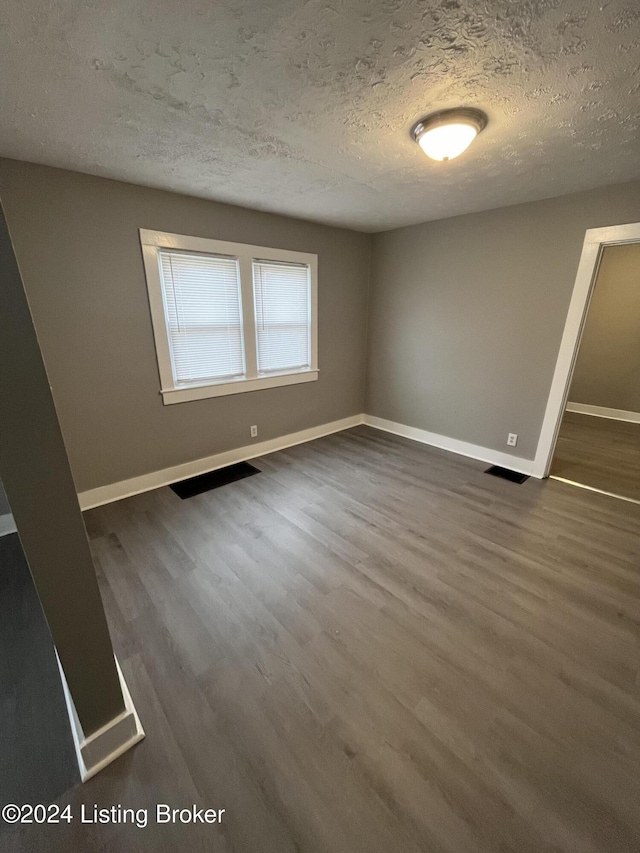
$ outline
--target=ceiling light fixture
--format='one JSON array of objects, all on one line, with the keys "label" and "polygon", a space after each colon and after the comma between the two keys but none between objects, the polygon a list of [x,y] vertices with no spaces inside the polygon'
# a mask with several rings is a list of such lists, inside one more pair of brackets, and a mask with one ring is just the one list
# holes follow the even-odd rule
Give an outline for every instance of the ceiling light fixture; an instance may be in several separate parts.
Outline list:
[{"label": "ceiling light fixture", "polygon": [[417,122],[411,130],[412,137],[429,157],[435,160],[444,161],[451,160],[464,152],[478,134],[486,127],[488,119],[485,113],[475,108],[454,108],[433,113]]}]

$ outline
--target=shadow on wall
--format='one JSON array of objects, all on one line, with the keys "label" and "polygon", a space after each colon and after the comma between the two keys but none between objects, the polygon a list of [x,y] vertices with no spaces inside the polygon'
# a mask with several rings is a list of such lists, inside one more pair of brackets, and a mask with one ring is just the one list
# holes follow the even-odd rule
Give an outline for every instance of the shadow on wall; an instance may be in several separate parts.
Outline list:
[{"label": "shadow on wall", "polygon": [[[0,537],[0,803],[50,803],[80,781],[78,767],[54,647],[17,533]],[[0,833],[11,827],[0,822]]]}]

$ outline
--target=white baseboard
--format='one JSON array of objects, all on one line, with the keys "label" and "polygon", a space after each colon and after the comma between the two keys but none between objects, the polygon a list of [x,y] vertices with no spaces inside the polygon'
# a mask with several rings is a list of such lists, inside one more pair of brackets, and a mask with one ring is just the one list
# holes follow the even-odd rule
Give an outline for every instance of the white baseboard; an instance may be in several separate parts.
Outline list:
[{"label": "white baseboard", "polygon": [[413,427],[369,415],[363,415],[363,423],[369,426],[432,446],[491,464],[503,467],[529,475],[534,476],[533,471],[534,461],[518,457],[505,453]]},{"label": "white baseboard", "polygon": [[125,704],[125,710],[100,729],[88,737],[84,736],[59,658],[58,662],[81,779],[83,782],[87,781],[144,738],[145,734],[117,659],[115,660]]},{"label": "white baseboard", "polygon": [[364,414],[359,414],[266,441],[245,446],[179,465],[79,493],[79,502],[83,511],[145,492],[236,463],[265,455],[363,424],[478,460],[498,465],[533,476],[533,461],[423,430]]},{"label": "white baseboard", "polygon": [[82,492],[78,495],[81,509],[86,510],[164,486],[220,468],[261,456],[356,426],[363,423],[363,416],[359,414],[273,439],[249,445],[126,480]]},{"label": "white baseboard", "polygon": [[618,420],[635,423],[640,423],[640,413],[636,412],[623,410],[580,403],[568,402],[566,406],[566,411],[594,416],[597,417]]},{"label": "white baseboard", "polygon": [[8,513],[10,514],[0,515],[0,537],[8,535],[16,532],[17,530],[14,519],[12,514]]}]

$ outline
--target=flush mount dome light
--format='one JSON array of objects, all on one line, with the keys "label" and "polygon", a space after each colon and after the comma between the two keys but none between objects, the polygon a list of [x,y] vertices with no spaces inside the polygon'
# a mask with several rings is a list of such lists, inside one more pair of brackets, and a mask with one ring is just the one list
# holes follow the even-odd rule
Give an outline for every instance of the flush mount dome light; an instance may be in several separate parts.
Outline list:
[{"label": "flush mount dome light", "polygon": [[413,138],[430,158],[440,161],[446,161],[456,157],[466,150],[478,133],[486,127],[488,119],[485,113],[480,110],[472,108],[456,108],[433,113],[417,122],[412,129],[411,134]]}]

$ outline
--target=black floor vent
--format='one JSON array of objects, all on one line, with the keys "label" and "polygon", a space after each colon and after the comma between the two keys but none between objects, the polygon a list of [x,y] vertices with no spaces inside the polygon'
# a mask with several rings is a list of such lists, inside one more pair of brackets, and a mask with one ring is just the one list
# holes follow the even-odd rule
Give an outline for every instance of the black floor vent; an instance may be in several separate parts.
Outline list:
[{"label": "black floor vent", "polygon": [[487,469],[485,472],[494,476],[502,478],[515,483],[522,484],[529,478],[528,475],[495,465]]},{"label": "black floor vent", "polygon": [[259,473],[259,469],[246,462],[241,462],[236,464],[222,468],[172,484],[170,488],[182,499],[189,498]]}]

